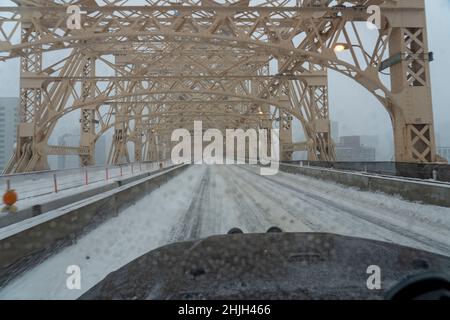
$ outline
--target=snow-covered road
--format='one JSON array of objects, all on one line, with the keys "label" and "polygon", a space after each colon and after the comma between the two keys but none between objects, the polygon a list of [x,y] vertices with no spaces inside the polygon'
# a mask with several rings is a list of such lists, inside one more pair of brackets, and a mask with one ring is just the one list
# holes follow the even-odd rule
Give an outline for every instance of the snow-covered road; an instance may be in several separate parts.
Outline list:
[{"label": "snow-covered road", "polygon": [[[385,195],[360,191],[298,175],[282,173],[269,177],[260,176],[258,168],[245,166],[192,166],[179,176],[123,212],[119,216],[108,221],[82,238],[14,281],[0,291],[0,299],[12,298],[55,299],[75,299],[111,272],[149,251],[168,243],[225,233],[235,226],[247,232],[265,232],[270,226],[278,226],[289,232],[328,232],[394,242],[443,254],[450,255],[450,209],[413,203]],[[74,264],[81,268],[82,290],[67,290],[66,285],[66,268]]]}]

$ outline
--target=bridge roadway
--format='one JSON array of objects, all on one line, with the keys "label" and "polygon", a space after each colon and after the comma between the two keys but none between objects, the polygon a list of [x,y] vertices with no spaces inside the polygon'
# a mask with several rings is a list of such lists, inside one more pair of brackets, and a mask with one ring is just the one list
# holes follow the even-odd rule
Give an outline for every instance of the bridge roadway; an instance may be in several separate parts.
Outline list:
[{"label": "bridge roadway", "polygon": [[[360,191],[302,176],[282,173],[272,176],[259,176],[259,168],[248,166],[192,166],[183,173],[121,213],[118,217],[109,220],[77,241],[29,271],[0,290],[0,298],[69,299],[76,298],[110,273],[150,250],[172,242],[198,238],[225,233],[235,226],[247,232],[265,232],[270,226],[278,226],[289,232],[329,232],[394,242],[443,254],[450,256],[450,208],[413,203],[383,194]],[[66,285],[67,275],[66,270],[71,264],[81,267],[82,290],[67,290]]]}]

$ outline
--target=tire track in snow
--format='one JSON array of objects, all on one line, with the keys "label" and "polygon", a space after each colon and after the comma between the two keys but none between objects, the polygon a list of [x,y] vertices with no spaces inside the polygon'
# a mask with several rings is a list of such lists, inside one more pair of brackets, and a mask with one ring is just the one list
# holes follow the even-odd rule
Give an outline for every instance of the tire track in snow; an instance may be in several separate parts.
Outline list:
[{"label": "tire track in snow", "polygon": [[[324,230],[324,224],[320,223],[314,222],[305,215],[298,215],[298,212],[294,211],[297,209],[289,205],[285,202],[280,202],[280,199],[270,190],[262,187],[260,181],[253,180],[249,179],[250,183],[251,183],[253,188],[261,194],[264,195],[264,198],[270,200],[270,201],[278,204],[281,209],[289,215],[291,219],[299,220],[303,224],[309,229],[309,231],[315,232],[319,232]],[[265,212],[267,211],[263,209]]]},{"label": "tire track in snow", "polygon": [[[239,218],[243,220],[243,224],[247,227],[245,229],[249,232],[258,233],[265,232],[271,225],[269,221],[265,217],[260,214],[260,209],[256,204],[255,200],[251,197],[250,193],[247,189],[248,186],[244,186],[239,182],[242,181],[242,177],[236,177],[236,173],[232,172],[227,166],[223,166],[226,172],[222,172],[222,175],[226,184],[230,186],[231,195],[226,196],[231,196],[235,203],[239,204],[238,209],[240,213]],[[235,226],[241,229],[243,229],[242,226]]]},{"label": "tire track in snow", "polygon": [[[255,189],[260,191],[267,198],[271,198],[274,202],[278,202],[281,207],[289,208],[288,211],[293,218],[298,220],[315,232],[328,232],[341,233],[332,230],[337,227],[341,228],[347,226],[362,229],[367,228],[367,221],[355,221],[354,217],[337,216],[334,210],[330,211],[330,207],[326,206],[322,203],[308,197],[302,196],[296,191],[289,189],[285,189],[280,190],[279,186],[270,180],[258,179],[248,179],[256,185]],[[293,198],[301,200],[302,204],[306,204],[309,208],[318,210],[320,214],[317,214],[312,217],[308,218],[309,213],[307,209],[299,213],[298,211],[298,207],[287,207],[286,203],[280,201],[274,194],[278,194],[279,198],[287,196],[285,194],[291,194]],[[385,229],[379,229],[382,231],[376,232],[372,229],[372,234],[376,236],[378,240],[390,241],[390,239],[384,236],[385,234]],[[246,170],[244,170],[245,174],[260,175],[253,172]],[[301,230],[295,230],[295,232],[301,232]],[[262,187],[266,185],[266,189]]]},{"label": "tire track in snow", "polygon": [[329,207],[344,213],[348,213],[358,218],[374,225],[382,227],[404,237],[409,239],[410,241],[424,245],[430,248],[436,249],[444,253],[449,254],[450,250],[448,245],[442,243],[421,234],[403,228],[376,217],[365,214],[362,211],[356,210],[345,205],[332,200],[327,199],[318,195],[294,187],[286,183],[272,179],[267,176],[262,176],[249,169],[240,167],[244,170],[254,175],[276,184],[286,189],[296,192],[316,201],[320,202]]},{"label": "tire track in snow", "polygon": [[192,240],[200,238],[202,229],[202,221],[205,210],[209,203],[210,167],[207,167],[199,184],[195,189],[199,191],[194,196],[190,204],[190,205],[182,219],[177,226],[175,226],[171,233],[170,243],[175,242]]}]

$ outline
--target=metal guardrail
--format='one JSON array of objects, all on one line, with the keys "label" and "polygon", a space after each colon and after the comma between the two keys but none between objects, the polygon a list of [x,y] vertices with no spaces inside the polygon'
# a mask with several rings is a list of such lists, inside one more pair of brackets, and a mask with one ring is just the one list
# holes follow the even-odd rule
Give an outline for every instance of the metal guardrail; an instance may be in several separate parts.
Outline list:
[{"label": "metal guardrail", "polygon": [[4,175],[0,175],[0,194],[4,190],[14,189],[18,195],[19,202],[31,201],[31,199],[53,194],[57,194],[71,189],[98,184],[102,182],[106,183],[115,179],[129,177],[150,171],[158,170],[161,165],[165,167],[172,165],[170,159],[169,161],[147,162],[142,162],[119,165],[96,166],[61,170],[53,170],[27,173]]},{"label": "metal guardrail", "polygon": [[431,164],[388,162],[331,162],[309,161],[289,161],[284,163],[332,169],[357,172],[361,172],[384,175],[425,180],[433,180],[445,182],[450,182],[450,165],[444,164]]}]

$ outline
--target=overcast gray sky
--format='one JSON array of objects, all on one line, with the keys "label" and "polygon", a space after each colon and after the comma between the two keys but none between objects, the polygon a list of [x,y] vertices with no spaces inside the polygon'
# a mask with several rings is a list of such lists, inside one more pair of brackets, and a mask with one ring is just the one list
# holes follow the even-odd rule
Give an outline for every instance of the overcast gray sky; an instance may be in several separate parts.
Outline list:
[{"label": "overcast gray sky", "polygon": [[[331,72],[329,80],[330,104],[331,119],[340,123],[340,135],[378,135],[383,145],[381,152],[382,158],[378,160],[389,160],[392,156],[392,130],[389,116],[377,100],[363,88],[350,79],[342,75]],[[434,110],[439,145],[450,147],[450,83],[449,79],[450,67],[450,0],[426,0],[427,7],[428,31],[430,50],[435,53],[435,60],[431,66],[432,83]],[[19,68],[18,59],[4,63],[0,63],[0,97],[6,97],[19,96]],[[0,5],[5,5],[6,0],[0,0]],[[77,130],[74,126],[73,130]]]}]

